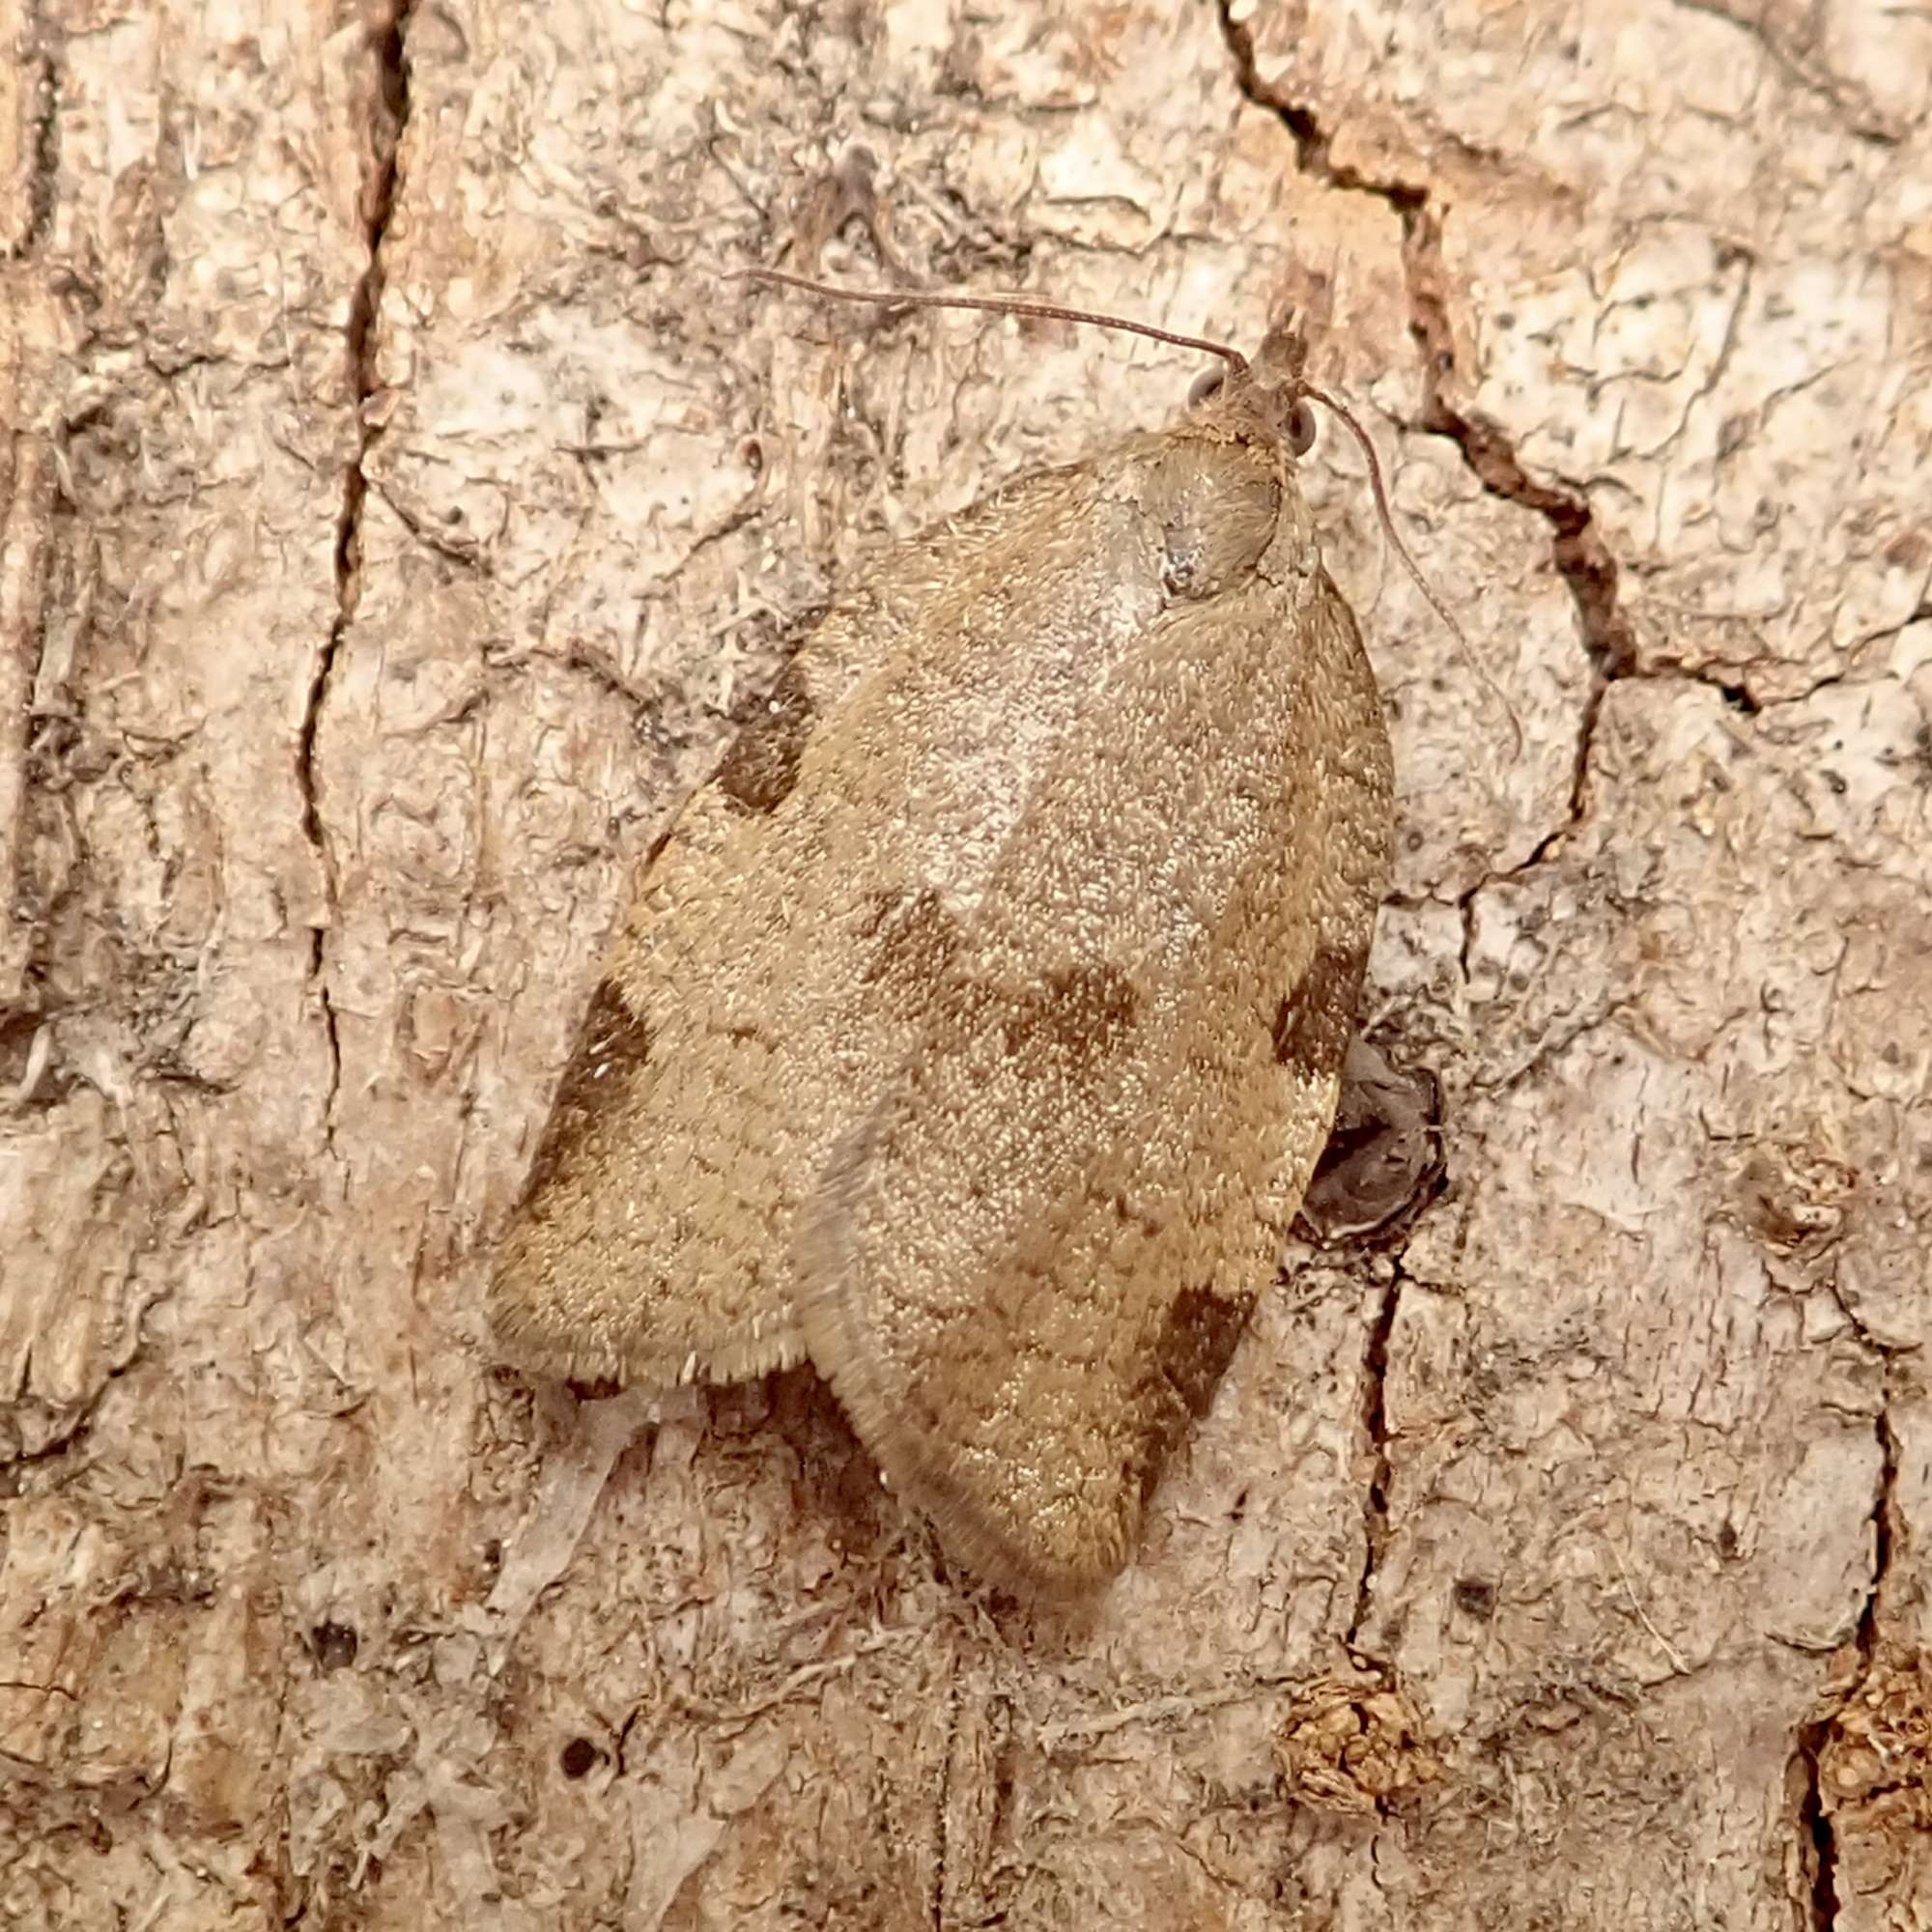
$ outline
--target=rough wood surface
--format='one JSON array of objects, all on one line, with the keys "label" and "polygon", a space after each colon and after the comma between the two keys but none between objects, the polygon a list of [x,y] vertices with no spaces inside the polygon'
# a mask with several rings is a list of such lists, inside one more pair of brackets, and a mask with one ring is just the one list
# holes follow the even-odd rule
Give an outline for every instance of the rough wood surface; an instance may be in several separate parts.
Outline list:
[{"label": "rough wood surface", "polygon": [[[0,0],[0,1922],[26,1927],[1144,1926],[1910,1928],[1932,1924],[1932,17],[1876,4],[1321,9],[1179,6],[439,4]],[[1291,1256],[1124,1579],[1086,1615],[1036,1615],[948,1579],[811,1379],[586,1403],[495,1371],[479,1321],[482,1273],[582,1009],[622,879],[858,550],[1178,405],[1197,363],[1139,342],[961,316],[882,322],[713,279],[711,267],[781,259],[805,269],[1037,289],[1249,342],[1284,301],[1318,306],[1320,372],[1367,408],[1411,544],[1470,632],[1472,666],[1388,564],[1347,440],[1327,439],[1312,483],[1390,701],[1402,790],[1398,879],[1372,961],[1374,1040],[1440,1087],[1444,1186],[1381,1235]]]}]

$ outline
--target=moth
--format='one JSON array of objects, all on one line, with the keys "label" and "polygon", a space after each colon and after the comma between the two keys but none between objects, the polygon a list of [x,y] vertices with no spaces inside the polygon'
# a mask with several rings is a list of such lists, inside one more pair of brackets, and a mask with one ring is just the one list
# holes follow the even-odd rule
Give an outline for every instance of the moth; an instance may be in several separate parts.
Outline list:
[{"label": "moth", "polygon": [[[1164,1463],[1210,1400],[1325,1144],[1391,848],[1392,760],[1379,696],[1353,615],[1324,569],[1295,470],[1314,435],[1302,342],[1292,322],[1269,332],[1252,362],[1215,344],[1227,372],[1177,423],[1019,479],[866,564],[783,671],[765,707],[642,866],[493,1276],[492,1321],[511,1357],[551,1375],[653,1383],[748,1378],[808,1359],[830,1384],[892,1487],[931,1518],[948,1551],[998,1584],[1053,1596],[1092,1589],[1129,1560]],[[1042,303],[930,298],[1110,323]]]}]

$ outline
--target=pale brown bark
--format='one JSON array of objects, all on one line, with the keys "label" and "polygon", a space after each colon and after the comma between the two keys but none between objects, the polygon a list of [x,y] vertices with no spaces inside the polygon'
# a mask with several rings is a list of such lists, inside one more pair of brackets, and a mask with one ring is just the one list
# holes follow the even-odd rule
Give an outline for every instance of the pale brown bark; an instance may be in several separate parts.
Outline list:
[{"label": "pale brown bark", "polygon": [[[1932,1044],[1932,21],[1856,1],[1746,14],[1645,0],[1580,9],[974,8],[918,0],[822,12],[449,0],[393,19],[357,6],[0,1],[0,1350],[7,1497],[0,1578],[0,1921],[26,1926],[1669,1926],[1902,1928],[1931,1923],[1928,1300]],[[587,1404],[498,1372],[478,1316],[489,1240],[515,1194],[627,871],[857,550],[1178,406],[1195,364],[1145,344],[955,316],[881,324],[711,276],[783,252],[795,266],[1036,289],[1251,343],[1284,301],[1317,303],[1319,373],[1365,405],[1410,543],[1470,634],[1462,655],[1386,557],[1347,440],[1328,437],[1311,482],[1390,701],[1402,790],[1399,874],[1371,966],[1374,1038],[1441,1083],[1446,1187],[1382,1236],[1293,1258],[1161,1499],[1144,1557],[1087,1615],[1032,1614],[949,1578],[811,1379]]]}]

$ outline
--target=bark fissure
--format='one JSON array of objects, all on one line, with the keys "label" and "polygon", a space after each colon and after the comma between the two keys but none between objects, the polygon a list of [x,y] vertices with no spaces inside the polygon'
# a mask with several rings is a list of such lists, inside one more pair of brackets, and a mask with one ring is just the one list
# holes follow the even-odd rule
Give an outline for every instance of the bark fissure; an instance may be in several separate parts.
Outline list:
[{"label": "bark fissure", "polygon": [[1810,1932],[1833,1932],[1839,1901],[1835,1823],[1824,1796],[1824,1761],[1846,1712],[1861,1703],[1881,1655],[1879,1613],[1894,1548],[1892,1512],[1899,1471],[1900,1446],[1887,1401],[1873,1421],[1881,1463],[1870,1517],[1873,1537],[1871,1577],[1860,1611],[1855,1639],[1861,1662],[1857,1677],[1829,1715],[1801,1728],[1795,1738],[1796,1761],[1803,1768],[1804,1787],[1798,1804],[1797,1827],[1807,1874]]},{"label": "bark fissure", "polygon": [[1458,410],[1446,398],[1456,360],[1443,284],[1439,220],[1426,186],[1399,180],[1378,181],[1334,158],[1329,131],[1306,104],[1282,99],[1260,80],[1250,37],[1222,1],[1221,19],[1245,98],[1276,115],[1293,139],[1301,166],[1342,190],[1366,194],[1385,203],[1400,219],[1411,312],[1409,329],[1423,353],[1425,402],[1416,429],[1452,440],[1486,492],[1535,513],[1550,526],[1552,563],[1572,595],[1594,675],[1579,717],[1572,772],[1569,825],[1582,818],[1583,791],[1598,717],[1608,686],[1635,669],[1634,639],[1618,602],[1618,564],[1597,530],[1586,501],[1531,478],[1499,426]]},{"label": "bark fissure", "polygon": [[1768,19],[1735,12],[1711,0],[1670,0],[1679,10],[1723,22],[1759,46],[1773,63],[1795,86],[1822,100],[1842,117],[1847,129],[1859,138],[1889,149],[1901,145],[1905,132],[1872,110],[1869,102],[1860,102],[1851,89],[1836,80],[1827,66],[1804,58],[1814,50],[1790,44],[1772,31]]},{"label": "bark fissure", "polygon": [[1244,24],[1233,19],[1231,0],[1219,0],[1219,16],[1224,37],[1236,66],[1238,86],[1246,99],[1277,116],[1294,142],[1299,164],[1304,172],[1318,176],[1342,190],[1369,194],[1406,214],[1427,206],[1428,190],[1418,184],[1376,181],[1333,157],[1330,133],[1310,107],[1278,96],[1261,80],[1255,61],[1252,37]]},{"label": "bark fissure", "polygon": [[1390,1346],[1403,1280],[1400,1267],[1393,1269],[1379,1302],[1364,1354],[1362,1406],[1364,1434],[1372,1455],[1372,1467],[1363,1501],[1364,1556],[1346,1639],[1350,1650],[1372,1662],[1382,1662],[1361,1646],[1361,1632],[1369,1614],[1374,1578],[1385,1551],[1389,1529],[1392,1472],[1385,1396]]},{"label": "bark fissure", "polygon": [[1798,1738],[1798,1760],[1803,1769],[1804,1786],[1799,1802],[1797,1819],[1798,1840],[1807,1880],[1808,1932],[1833,1932],[1835,1923],[1837,1901],[1835,1834],[1823,1802],[1820,1757],[1830,1722],[1820,1722],[1804,1727]]},{"label": "bark fissure", "polygon": [[[366,465],[374,435],[366,406],[376,391],[375,327],[382,293],[383,246],[397,200],[399,152],[410,110],[406,30],[414,0],[399,0],[387,16],[373,23],[380,93],[369,142],[373,163],[363,195],[365,253],[361,274],[352,296],[344,335],[355,416],[355,452],[345,469],[333,549],[337,610],[311,673],[298,747],[298,778],[301,792],[304,834],[318,857],[330,910],[336,901],[335,872],[319,805],[316,760],[320,723],[334,667],[359,596],[359,533],[369,491]],[[325,972],[327,922],[313,930],[309,972],[317,988],[332,1073],[323,1119],[332,1124],[341,1073],[340,1037]]]},{"label": "bark fissure", "polygon": [[[1378,181],[1334,158],[1330,133],[1310,107],[1276,95],[1259,78],[1250,35],[1220,0],[1221,24],[1244,97],[1277,116],[1293,140],[1301,167],[1344,191],[1367,194],[1385,203],[1400,219],[1410,305],[1410,331],[1422,352],[1426,399],[1417,428],[1451,440],[1486,492],[1535,513],[1550,527],[1552,562],[1575,603],[1593,678],[1578,720],[1567,817],[1538,844],[1531,865],[1584,815],[1584,789],[1597,723],[1608,686],[1635,669],[1634,639],[1618,600],[1618,565],[1594,526],[1588,503],[1530,478],[1500,427],[1454,409],[1445,394],[1456,367],[1441,264],[1440,226],[1426,186],[1399,180]],[[1365,1355],[1364,1416],[1375,1463],[1364,1504],[1366,1553],[1348,1637],[1352,1648],[1367,1616],[1374,1577],[1387,1540],[1391,1469],[1384,1395],[1388,1351],[1401,1288],[1398,1272],[1383,1297]],[[1472,891],[1463,900],[1463,963],[1466,970]]]},{"label": "bark fissure", "polygon": [[1552,564],[1572,597],[1592,676],[1578,719],[1573,761],[1568,824],[1580,822],[1584,810],[1584,790],[1598,720],[1609,686],[1636,669],[1635,639],[1619,604],[1619,565],[1594,526],[1593,514],[1584,500],[1531,478],[1500,426],[1454,408],[1446,394],[1457,364],[1443,283],[1440,218],[1425,204],[1404,212],[1404,259],[1411,304],[1410,330],[1423,351],[1425,401],[1418,428],[1456,442],[1467,467],[1489,494],[1536,514],[1550,527]]},{"label": "bark fissure", "polygon": [[1881,1596],[1886,1585],[1894,1547],[1892,1515],[1900,1465],[1900,1443],[1891,1422],[1889,1401],[1881,1406],[1874,1425],[1881,1458],[1880,1477],[1872,1512],[1874,1547],[1872,1578],[1860,1616],[1858,1642],[1864,1666],[1861,1679],[1869,1672],[1878,1653],[1879,1639],[1878,1618]]}]

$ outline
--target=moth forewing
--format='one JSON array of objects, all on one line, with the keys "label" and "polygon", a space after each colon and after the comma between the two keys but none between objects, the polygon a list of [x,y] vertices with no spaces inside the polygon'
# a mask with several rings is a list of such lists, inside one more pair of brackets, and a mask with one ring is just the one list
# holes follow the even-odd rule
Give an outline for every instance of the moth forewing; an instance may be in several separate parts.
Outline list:
[{"label": "moth forewing", "polygon": [[[1159,1468],[1225,1367],[1327,1133],[1386,862],[1390,774],[1378,699],[1351,620],[1324,575],[1291,545],[1280,570],[1212,603],[1164,611],[1054,752],[934,992],[916,1046],[847,1142],[801,1223],[799,1317],[810,1349],[895,1485],[935,1518],[946,1543],[976,1568],[1014,1586],[1055,1593],[1090,1587],[1125,1560]],[[1341,724],[1357,750],[1339,759],[1307,755]]]}]

